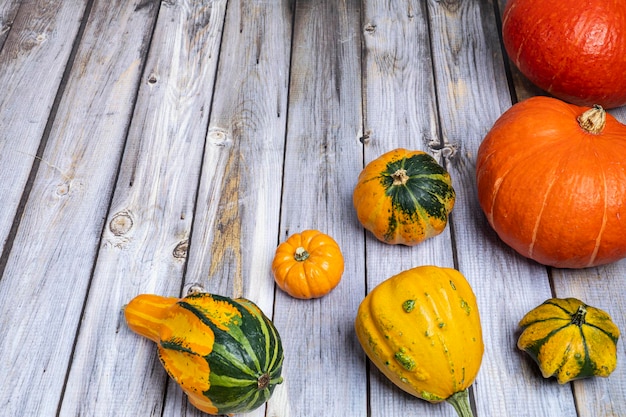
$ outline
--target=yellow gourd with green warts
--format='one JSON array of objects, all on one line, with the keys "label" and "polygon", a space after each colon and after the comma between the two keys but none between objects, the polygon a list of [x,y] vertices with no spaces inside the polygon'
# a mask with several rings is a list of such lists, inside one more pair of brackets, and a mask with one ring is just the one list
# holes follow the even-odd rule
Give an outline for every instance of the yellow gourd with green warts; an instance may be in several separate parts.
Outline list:
[{"label": "yellow gourd with green warts", "polygon": [[461,417],[468,417],[473,415],[469,405],[467,389],[474,381],[480,367],[484,349],[479,314],[474,293],[464,276],[457,270],[432,266],[422,266],[405,271],[381,283],[366,296],[359,307],[355,323],[356,334],[364,350],[373,363],[395,384],[406,392],[433,403],[444,401],[451,403]]}]

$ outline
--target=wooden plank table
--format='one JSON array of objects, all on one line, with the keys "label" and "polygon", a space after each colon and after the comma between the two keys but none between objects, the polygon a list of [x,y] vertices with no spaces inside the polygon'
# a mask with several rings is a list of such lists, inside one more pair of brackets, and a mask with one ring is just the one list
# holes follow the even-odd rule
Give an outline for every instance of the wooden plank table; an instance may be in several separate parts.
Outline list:
[{"label": "wooden plank table", "polygon": [[[509,64],[499,41],[500,14],[505,1],[371,0],[272,1],[182,0],[4,0],[0,5],[0,336],[0,416],[200,416],[160,366],[154,345],[129,331],[122,317],[122,306],[140,292],[176,296],[195,281],[213,293],[251,298],[272,318],[281,334],[285,350],[284,379],[269,402],[250,416],[455,416],[452,406],[416,400],[393,386],[366,359],[352,329],[356,310],[366,293],[384,279],[409,267],[428,264],[455,267],[467,277],[478,297],[485,342],[484,362],[470,395],[477,416],[626,417],[626,352],[620,339],[618,368],[611,376],[558,385],[554,379],[544,380],[533,362],[515,347],[518,321],[525,313],[551,296],[573,296],[608,311],[622,331],[626,330],[626,261],[584,270],[552,270],[521,257],[499,241],[481,213],[475,193],[475,155],[481,141],[494,122],[515,101],[538,94]],[[363,164],[396,147],[427,150],[449,169],[458,200],[445,233],[413,248],[383,245],[358,225],[350,197]],[[309,228],[320,229],[337,239],[347,261],[342,283],[324,299],[295,300],[275,288],[270,269],[274,248],[290,234]],[[626,107],[610,111],[626,123]]]}]

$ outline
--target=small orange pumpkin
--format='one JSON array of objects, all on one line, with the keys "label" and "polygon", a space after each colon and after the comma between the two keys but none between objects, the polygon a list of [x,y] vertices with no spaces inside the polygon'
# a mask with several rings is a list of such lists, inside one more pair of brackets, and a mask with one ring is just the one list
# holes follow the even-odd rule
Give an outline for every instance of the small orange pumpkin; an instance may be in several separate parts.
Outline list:
[{"label": "small orange pumpkin", "polygon": [[344,260],[340,248],[335,240],[328,235],[316,230],[307,230],[294,234],[278,246],[272,264],[272,269],[276,284],[284,291],[295,298],[306,299],[323,297],[338,285],[344,270]]},{"label": "small orange pumpkin", "polygon": [[581,268],[610,263],[626,257],[626,140],[626,127],[600,107],[580,107],[549,97],[533,97],[513,106],[498,119],[478,149],[476,173],[479,202],[490,224],[502,240],[522,255],[543,264],[564,268]]}]

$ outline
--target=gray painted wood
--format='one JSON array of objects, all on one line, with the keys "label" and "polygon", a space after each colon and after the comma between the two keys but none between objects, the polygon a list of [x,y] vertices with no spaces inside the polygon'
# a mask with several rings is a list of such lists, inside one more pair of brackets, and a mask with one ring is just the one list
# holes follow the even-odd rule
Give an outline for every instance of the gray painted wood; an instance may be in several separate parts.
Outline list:
[{"label": "gray painted wood", "polygon": [[[53,122],[37,174],[33,182],[0,282],[0,349],[3,353],[0,359],[0,369],[9,381],[0,392],[0,402],[5,415],[55,415],[64,393],[82,389],[82,386],[66,386],[65,381],[73,356],[74,343],[82,317],[98,247],[131,116],[142,66],[145,45],[149,41],[157,9],[149,5],[138,9],[139,2],[107,2],[94,4]],[[42,71],[48,65],[44,61],[31,63],[41,68],[41,78],[24,84],[29,92],[13,97],[13,101],[25,106],[24,111],[40,106],[35,94],[39,83],[47,83]],[[33,13],[46,12],[40,26],[45,27],[57,17],[53,3],[50,9],[33,8]],[[12,139],[31,136],[28,120]],[[63,25],[55,31],[45,32],[52,38],[63,35]],[[74,30],[59,42],[73,42]],[[102,345],[87,354],[97,357]],[[81,14],[65,17],[70,20],[81,20]],[[65,13],[70,13],[72,7],[58,6]],[[8,39],[2,52],[11,51]],[[2,166],[5,177],[12,171]],[[115,321],[118,315],[108,318]]]}]

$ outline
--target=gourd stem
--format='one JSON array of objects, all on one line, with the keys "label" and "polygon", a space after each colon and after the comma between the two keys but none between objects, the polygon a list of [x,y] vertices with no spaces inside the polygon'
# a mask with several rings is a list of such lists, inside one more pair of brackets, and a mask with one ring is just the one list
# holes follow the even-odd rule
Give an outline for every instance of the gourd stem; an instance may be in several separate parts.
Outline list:
[{"label": "gourd stem", "polygon": [[574,325],[581,326],[586,323],[585,322],[585,317],[587,312],[586,307],[585,305],[580,305],[577,310],[572,316],[572,321],[570,322]]},{"label": "gourd stem", "polygon": [[457,392],[445,400],[454,407],[459,417],[474,417],[474,415],[469,402],[469,398],[467,389],[462,391]]},{"label": "gourd stem", "polygon": [[398,169],[398,170],[391,175],[391,176],[393,180],[393,184],[394,186],[405,185],[409,178],[405,169]]},{"label": "gourd stem", "polygon": [[260,390],[267,388],[270,383],[271,379],[269,374],[267,373],[263,373],[257,380],[257,389]]},{"label": "gourd stem", "polygon": [[584,112],[582,115],[578,116],[577,120],[581,128],[585,131],[592,134],[600,134],[603,130],[605,126],[606,122],[606,111],[599,105],[594,105],[592,108]]},{"label": "gourd stem", "polygon": [[302,247],[297,247],[295,251],[294,258],[296,261],[301,262],[305,261],[309,256],[309,252],[308,252]]}]

